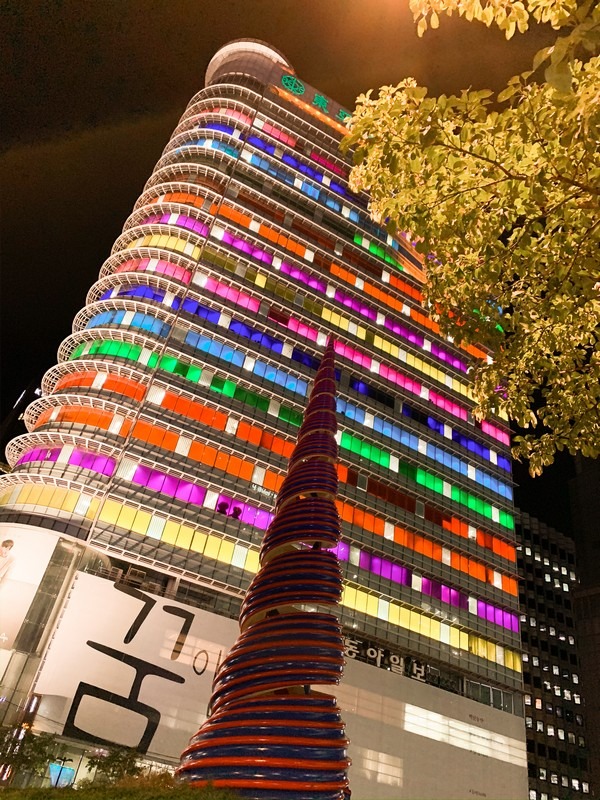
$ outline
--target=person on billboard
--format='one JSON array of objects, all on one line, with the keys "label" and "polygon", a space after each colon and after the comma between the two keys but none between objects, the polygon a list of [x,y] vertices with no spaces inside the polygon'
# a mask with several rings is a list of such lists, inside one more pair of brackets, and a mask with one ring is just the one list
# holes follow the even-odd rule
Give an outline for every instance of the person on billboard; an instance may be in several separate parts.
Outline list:
[{"label": "person on billboard", "polygon": [[0,583],[7,576],[14,562],[14,556],[11,552],[15,542],[11,539],[4,539],[0,545]]}]

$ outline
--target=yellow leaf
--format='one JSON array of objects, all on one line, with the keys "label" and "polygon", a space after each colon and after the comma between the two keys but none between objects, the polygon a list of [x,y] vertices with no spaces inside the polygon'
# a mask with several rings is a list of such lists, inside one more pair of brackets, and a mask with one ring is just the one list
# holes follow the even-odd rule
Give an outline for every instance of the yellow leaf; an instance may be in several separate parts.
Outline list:
[{"label": "yellow leaf", "polygon": [[486,6],[481,15],[481,20],[485,23],[488,28],[493,21],[494,17],[494,10],[492,6]]},{"label": "yellow leaf", "polygon": [[428,26],[427,21],[425,17],[421,17],[417,25],[417,33],[419,37],[422,37]]},{"label": "yellow leaf", "polygon": [[439,28],[439,18],[436,12],[432,12],[430,19],[430,28],[435,29]]},{"label": "yellow leaf", "polygon": [[503,102],[507,100],[514,95],[518,91],[518,87],[514,85],[508,87],[498,94],[497,98],[498,102]]}]

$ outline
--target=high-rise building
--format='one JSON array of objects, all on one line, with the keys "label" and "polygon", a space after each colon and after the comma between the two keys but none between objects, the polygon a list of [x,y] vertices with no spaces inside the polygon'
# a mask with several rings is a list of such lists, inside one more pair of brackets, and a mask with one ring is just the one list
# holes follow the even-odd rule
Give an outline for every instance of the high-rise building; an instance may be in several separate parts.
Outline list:
[{"label": "high-rise building", "polygon": [[574,541],[526,513],[520,512],[517,525],[518,547],[518,562],[523,574],[520,596],[523,651],[525,702],[529,782],[529,800],[561,800],[591,793],[589,757],[586,728],[586,710],[580,678],[577,631],[573,607],[573,598],[577,585]]},{"label": "high-rise building", "polygon": [[600,549],[600,460],[579,457],[575,461],[576,476],[569,482],[570,503],[575,543],[579,566],[578,571],[579,585],[574,597],[574,615],[578,633],[578,645],[581,668],[586,694],[586,707],[591,783],[595,790],[600,786],[600,574],[598,568],[598,553]]},{"label": "high-rise building", "polygon": [[523,797],[526,785],[517,576],[508,427],[502,418],[479,424],[473,420],[469,363],[490,356],[476,347],[459,348],[443,337],[421,304],[422,263],[406,236],[395,238],[368,217],[368,198],[348,190],[349,163],[337,151],[349,113],[299,77],[284,56],[261,42],[242,41],[223,46],[208,66],[205,88],[192,99],[59,351],[59,363],[44,376],[43,395],[26,411],[27,434],[12,441],[6,453],[15,470],[0,482],[0,536],[9,542],[6,591],[21,599],[2,630],[5,719],[30,718],[38,728],[60,731],[71,742],[120,742],[173,762],[205,713],[213,673],[236,634],[235,616],[257,565],[259,543],[269,522],[313,378],[329,335],[333,337],[336,360],[339,466],[338,508],[343,523],[338,555],[345,573],[340,621],[345,629],[347,668],[337,695],[352,743],[350,779],[355,797]]}]

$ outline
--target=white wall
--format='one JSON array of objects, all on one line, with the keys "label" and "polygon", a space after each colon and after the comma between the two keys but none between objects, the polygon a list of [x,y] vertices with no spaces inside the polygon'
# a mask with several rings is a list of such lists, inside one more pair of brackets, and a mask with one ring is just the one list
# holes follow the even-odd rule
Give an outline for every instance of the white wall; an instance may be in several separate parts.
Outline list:
[{"label": "white wall", "polygon": [[353,800],[369,800],[377,798],[444,800],[464,800],[480,797],[496,800],[525,800],[528,790],[524,721],[519,718],[423,683],[354,661],[348,661],[341,686],[336,693],[351,742],[350,754],[354,762],[350,774]]}]

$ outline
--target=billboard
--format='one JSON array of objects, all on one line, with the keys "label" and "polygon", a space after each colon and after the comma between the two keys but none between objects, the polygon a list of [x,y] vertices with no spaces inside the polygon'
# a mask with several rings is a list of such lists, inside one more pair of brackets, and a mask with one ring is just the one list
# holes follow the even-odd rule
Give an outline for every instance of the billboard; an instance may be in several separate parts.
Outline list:
[{"label": "billboard", "polygon": [[16,637],[36,592],[57,542],[58,536],[45,529],[9,524],[0,524],[0,649],[11,650]]},{"label": "billboard", "polygon": [[238,633],[237,622],[169,599],[85,573],[78,573],[37,679],[34,692],[43,695],[36,720],[36,728],[57,732],[79,740],[108,744],[116,743],[165,758],[177,759],[188,740],[205,718],[214,672]]},{"label": "billboard", "polygon": [[71,767],[67,767],[62,763],[51,762],[48,766],[51,787],[64,788],[73,784],[76,774],[76,769]]}]

